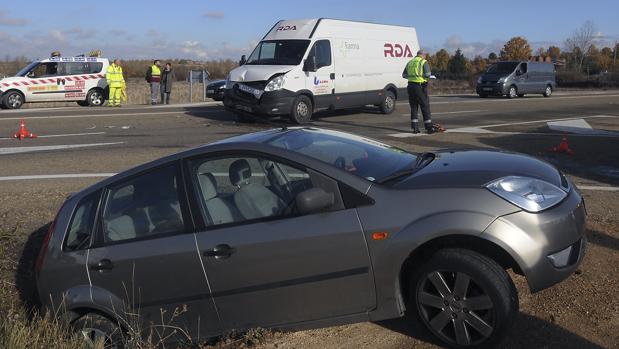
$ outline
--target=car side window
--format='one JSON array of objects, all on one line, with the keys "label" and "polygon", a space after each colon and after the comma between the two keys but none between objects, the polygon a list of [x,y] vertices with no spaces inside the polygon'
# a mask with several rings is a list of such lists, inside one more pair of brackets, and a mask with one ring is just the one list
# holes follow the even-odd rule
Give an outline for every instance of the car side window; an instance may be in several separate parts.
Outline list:
[{"label": "car side window", "polygon": [[331,48],[329,40],[320,40],[315,42],[310,52],[310,56],[313,55],[316,57],[316,66],[318,69],[322,67],[330,66],[332,64],[331,59]]},{"label": "car side window", "polygon": [[252,220],[297,215],[295,200],[298,194],[304,191],[314,187],[310,176],[306,170],[260,157],[244,157],[241,156],[192,161],[191,166],[193,179],[201,200],[208,226],[245,222]]},{"label": "car side window", "polygon": [[101,190],[87,196],[79,202],[72,216],[64,246],[64,251],[73,251],[83,249],[90,245],[96,215],[99,204],[101,194]]},{"label": "car side window", "polygon": [[108,243],[126,240],[145,238],[162,234],[181,233],[187,231],[180,203],[178,172],[176,166],[172,165],[151,171],[114,186],[109,189],[102,217],[102,227],[104,243]]},{"label": "car side window", "polygon": [[521,63],[520,67],[518,68],[520,72],[520,74],[526,74],[528,70],[527,68],[528,68],[526,63]]},{"label": "car side window", "polygon": [[39,64],[30,71],[27,76],[31,78],[35,78],[50,77],[57,76],[59,72],[59,62],[45,62]]}]

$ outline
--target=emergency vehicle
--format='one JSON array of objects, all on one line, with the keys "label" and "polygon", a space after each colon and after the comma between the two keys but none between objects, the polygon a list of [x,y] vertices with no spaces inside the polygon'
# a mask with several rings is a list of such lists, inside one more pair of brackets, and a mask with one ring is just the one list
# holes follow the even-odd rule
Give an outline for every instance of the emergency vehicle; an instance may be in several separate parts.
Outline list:
[{"label": "emergency vehicle", "polygon": [[307,19],[303,20],[285,20],[277,22],[256,47],[247,60],[241,58],[241,66],[232,70],[227,80],[223,103],[228,109],[238,113],[277,115],[289,115],[294,123],[304,123],[310,120],[313,112],[320,109],[338,109],[372,105],[378,106],[383,113],[390,114],[395,108],[395,101],[400,96],[406,96],[407,79],[402,78],[402,73],[408,61],[414,57],[419,49],[416,28],[330,19]]},{"label": "emergency vehicle", "polygon": [[107,98],[108,94],[108,88],[105,75],[109,62],[107,58],[76,56],[78,57],[53,57],[33,62],[21,70],[13,77],[8,77],[0,80],[0,107],[11,109],[19,109],[24,103],[37,102],[64,102],[75,101],[81,106],[102,106]]}]

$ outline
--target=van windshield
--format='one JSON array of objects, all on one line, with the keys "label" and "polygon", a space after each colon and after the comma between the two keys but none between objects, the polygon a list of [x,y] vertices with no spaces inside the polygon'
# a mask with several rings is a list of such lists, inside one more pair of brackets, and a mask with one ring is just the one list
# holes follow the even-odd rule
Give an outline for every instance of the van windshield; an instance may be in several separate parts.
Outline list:
[{"label": "van windshield", "polygon": [[501,74],[508,73],[512,73],[515,69],[518,66],[519,62],[500,62],[490,66],[490,67],[487,71],[487,73]]},{"label": "van windshield", "polygon": [[18,72],[17,72],[15,76],[18,77],[23,77],[33,68],[40,63],[36,61],[29,64]]},{"label": "van windshield", "polygon": [[250,56],[246,64],[253,65],[299,65],[309,45],[310,41],[308,40],[271,40],[269,41],[262,41],[254,50]]}]

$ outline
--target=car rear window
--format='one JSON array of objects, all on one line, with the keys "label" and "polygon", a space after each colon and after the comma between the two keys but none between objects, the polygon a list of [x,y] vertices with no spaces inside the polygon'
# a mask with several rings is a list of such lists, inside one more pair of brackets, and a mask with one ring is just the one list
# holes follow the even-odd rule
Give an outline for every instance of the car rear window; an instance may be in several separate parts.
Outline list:
[{"label": "car rear window", "polygon": [[79,202],[73,214],[64,246],[64,251],[73,251],[86,248],[90,245],[92,233],[94,228],[94,223],[101,195],[101,191],[97,191],[87,196]]}]

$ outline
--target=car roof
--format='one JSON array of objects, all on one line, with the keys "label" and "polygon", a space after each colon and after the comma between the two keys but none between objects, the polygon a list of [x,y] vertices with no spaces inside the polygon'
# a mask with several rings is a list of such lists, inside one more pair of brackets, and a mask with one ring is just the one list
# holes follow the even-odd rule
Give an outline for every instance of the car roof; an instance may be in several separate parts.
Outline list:
[{"label": "car roof", "polygon": [[40,62],[108,62],[108,58],[92,57],[77,56],[75,57],[52,57],[44,59],[38,60]]}]

